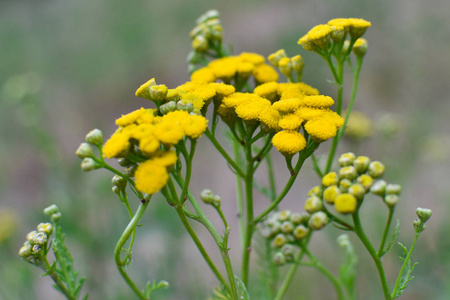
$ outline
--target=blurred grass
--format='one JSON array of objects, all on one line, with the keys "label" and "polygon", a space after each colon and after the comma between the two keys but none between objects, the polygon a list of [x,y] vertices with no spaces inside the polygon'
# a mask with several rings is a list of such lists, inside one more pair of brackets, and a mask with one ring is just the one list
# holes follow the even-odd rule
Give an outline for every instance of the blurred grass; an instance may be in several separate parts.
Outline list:
[{"label": "blurred grass", "polygon": [[[366,112],[375,123],[384,112],[395,113],[401,124],[399,131],[391,140],[379,135],[355,144],[348,141],[340,146],[339,153],[350,150],[384,161],[388,167],[388,180],[403,184],[404,194],[396,212],[402,223],[401,240],[408,244],[413,234],[411,224],[416,206],[426,206],[434,209],[434,216],[414,255],[420,262],[406,299],[447,299],[450,295],[448,287],[450,263],[448,237],[450,230],[446,214],[450,197],[447,181],[450,159],[447,148],[450,106],[448,81],[450,77],[449,2],[438,0],[423,4],[420,0],[382,1],[261,1],[135,1],[131,3],[116,0],[80,1],[47,0],[43,1],[0,1],[0,169],[0,210],[14,216],[12,234],[4,239],[0,238],[0,299],[61,299],[50,287],[50,281],[16,256],[26,233],[45,220],[42,208],[56,202],[63,213],[63,225],[79,271],[88,277],[86,289],[94,299],[124,299],[132,297],[114,268],[112,253],[116,241],[127,222],[126,212],[110,191],[110,176],[103,171],[83,174],[74,152],[90,128],[101,128],[107,137],[114,129],[114,118],[148,103],[133,96],[134,89],[152,76],[172,88],[188,79],[185,61],[190,45],[188,34],[198,16],[208,9],[217,8],[221,12],[226,41],[233,43],[235,51],[255,51],[265,55],[284,47],[289,55],[301,53],[306,62],[305,81],[319,88],[323,93],[334,95],[334,87],[325,81],[331,76],[320,58],[301,49],[295,42],[313,26],[335,17],[361,17],[373,22],[367,34],[369,49],[362,73],[356,109]],[[138,235],[131,274],[143,285],[146,280],[169,280],[171,289],[154,294],[156,299],[204,299],[215,282],[184,233],[173,211],[160,199],[155,199]],[[228,172],[220,158],[210,153],[207,143],[202,141],[205,151],[200,149],[197,170],[200,180],[193,183],[193,190],[204,189],[203,177],[209,176],[208,186],[223,195],[230,192],[222,177],[210,172]],[[296,278],[300,283],[312,277],[318,283],[301,289],[305,298],[327,299],[327,289],[316,290],[325,280],[318,275],[303,269]],[[305,194],[318,180],[305,174],[283,205],[298,210],[304,201],[292,195]],[[374,273],[359,277],[360,299],[377,299],[378,285]],[[330,233],[315,243],[317,251],[327,259],[334,236]],[[370,211],[384,211],[374,206],[373,210],[367,209],[366,225],[384,223],[382,215]],[[360,270],[374,269],[367,256],[360,255]],[[393,273],[399,262],[393,253],[385,262]],[[231,214],[235,211],[234,202],[224,209]],[[280,169],[284,171],[282,157],[275,157]],[[293,288],[288,299],[296,299],[298,291]],[[212,162],[219,161],[215,170],[206,169]],[[219,257],[213,246],[208,245],[215,257]],[[377,234],[377,225],[369,231]],[[1,217],[0,228],[7,221]],[[211,240],[201,231],[206,242]],[[318,152],[325,153],[326,144]],[[237,260],[240,253],[232,253]],[[198,278],[206,280],[204,286]]]}]

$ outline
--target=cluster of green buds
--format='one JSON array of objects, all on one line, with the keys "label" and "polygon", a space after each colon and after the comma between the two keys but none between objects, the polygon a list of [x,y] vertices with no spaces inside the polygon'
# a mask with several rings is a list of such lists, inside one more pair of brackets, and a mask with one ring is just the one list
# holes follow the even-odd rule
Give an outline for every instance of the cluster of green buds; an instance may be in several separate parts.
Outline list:
[{"label": "cluster of green buds", "polygon": [[414,219],[413,224],[416,234],[420,234],[421,232],[425,230],[425,223],[430,219],[432,214],[432,210],[431,209],[423,208],[417,208],[416,210],[416,214],[418,217],[419,218],[415,220]]},{"label": "cluster of green buds", "polygon": [[98,129],[94,129],[87,134],[85,138],[85,142],[81,143],[76,152],[77,156],[82,159],[81,168],[82,170],[87,172],[93,170],[97,169],[101,167],[99,163],[98,163],[93,159],[95,156],[92,146],[94,146],[98,149],[101,149],[103,142],[103,136],[102,132]]},{"label": "cluster of green buds", "polygon": [[211,190],[207,189],[203,189],[200,195],[201,200],[206,204],[209,204],[214,206],[215,207],[220,207],[221,203],[221,197],[218,195],[214,195],[214,194]]},{"label": "cluster of green buds", "polygon": [[356,157],[355,154],[349,152],[341,155],[339,159],[340,168],[338,172],[330,172],[322,177],[322,187],[316,186],[308,193],[309,197],[305,204],[305,210],[310,213],[324,210],[324,203],[333,205],[337,212],[344,214],[352,214],[359,208],[366,194],[371,193],[380,196],[389,207],[394,207],[398,201],[401,190],[401,186],[397,184],[389,184],[385,181],[381,179],[385,171],[385,167],[380,161],[372,161],[368,156],[360,156]]},{"label": "cluster of green buds", "polygon": [[[33,263],[35,263],[39,261],[41,257],[46,255],[48,251],[48,247],[47,247],[51,234],[53,233],[54,227],[51,223],[40,223],[37,227],[37,229],[30,232],[26,235],[27,240],[25,241],[23,245],[20,249],[18,254],[25,259]],[[61,213],[56,205],[52,205],[44,210],[44,213],[50,217],[53,222],[57,222],[61,217]]]},{"label": "cluster of green buds", "polygon": [[296,213],[289,210],[284,210],[284,211],[272,213],[267,219],[259,224],[259,228],[262,236],[270,242],[275,251],[273,258],[274,262],[278,265],[282,265],[288,262],[292,262],[294,258],[294,254],[296,247],[299,247],[304,240],[308,238],[312,230],[317,230],[324,227],[329,221],[328,216],[322,212],[311,214],[305,212],[301,213]]},{"label": "cluster of green buds", "polygon": [[269,62],[281,72],[291,82],[293,82],[293,71],[295,71],[297,75],[297,82],[300,82],[302,78],[302,74],[305,64],[303,58],[299,55],[291,57],[287,56],[284,49],[281,49],[271,54],[268,57]]}]

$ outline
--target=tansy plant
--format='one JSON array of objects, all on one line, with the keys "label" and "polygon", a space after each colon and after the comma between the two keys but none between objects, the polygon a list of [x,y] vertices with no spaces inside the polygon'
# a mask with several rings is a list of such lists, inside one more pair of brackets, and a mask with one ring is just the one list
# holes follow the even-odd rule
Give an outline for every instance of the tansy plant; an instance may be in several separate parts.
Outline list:
[{"label": "tansy plant", "polygon": [[[195,27],[190,33],[193,48],[188,57],[191,80],[172,89],[152,78],[137,89],[136,96],[150,100],[149,106],[124,115],[116,120],[117,129],[105,143],[99,129],[90,131],[76,153],[83,160],[81,166],[84,172],[102,168],[113,173],[112,190],[126,207],[130,220],[114,249],[114,258],[119,272],[138,299],[149,299],[152,291],[168,285],[165,281],[149,284],[144,288],[129,275],[127,267],[131,262],[133,244],[137,235],[137,226],[155,194],[160,193],[174,210],[217,281],[217,287],[213,289],[211,299],[250,299],[255,288],[250,285],[255,274],[251,267],[251,257],[257,254],[260,267],[267,266],[264,279],[260,282],[266,291],[257,299],[283,299],[297,269],[302,266],[316,268],[332,283],[338,299],[356,299],[356,255],[348,237],[353,234],[361,241],[373,260],[380,279],[380,290],[386,299],[398,298],[412,278],[411,254],[417,239],[431,215],[431,210],[419,208],[414,226],[416,234],[410,250],[400,244],[404,251],[403,263],[395,283],[388,283],[381,259],[393,246],[398,234],[398,225],[389,239],[394,211],[400,196],[401,186],[381,180],[386,168],[381,162],[351,153],[342,154],[338,160],[340,170],[332,171],[337,146],[342,137],[356,97],[359,75],[368,44],[362,37],[372,23],[362,19],[334,19],[313,28],[297,42],[306,50],[315,52],[323,58],[331,71],[337,90],[336,96],[323,95],[315,88],[303,82],[302,72],[305,64],[300,54],[290,57],[281,49],[268,56],[268,62],[261,54],[244,52],[234,55],[222,42],[222,28],[217,11],[209,11],[198,19]],[[236,179],[236,197],[239,214],[239,228],[230,228],[228,218],[221,209],[221,197],[206,188],[199,196],[191,192],[190,185],[197,140],[205,136],[226,161]],[[78,297],[81,284],[76,282],[76,275],[67,277],[57,275],[65,268],[72,270],[71,263],[64,265],[67,260],[55,247],[63,242],[59,225],[52,216],[58,234],[54,240],[55,263],[50,267],[46,257],[50,250],[51,225],[43,225],[30,235],[20,253],[26,260],[44,269],[55,281],[57,288],[71,300]],[[315,255],[310,246],[311,239],[330,223],[347,233],[338,237],[338,245],[345,250],[346,256],[338,274],[333,274]],[[303,212],[279,211],[278,207],[294,184],[303,164],[310,157],[320,183],[307,194]],[[360,220],[360,210],[369,194],[381,197],[388,213],[380,244],[375,245],[366,234]],[[220,251],[224,272],[206,250],[192,225],[192,220],[201,223],[211,235]],[[290,175],[282,190],[276,191],[271,155],[283,155]],[[344,69],[347,65],[353,75],[350,99],[344,99]],[[218,138],[218,124],[224,123],[233,152],[229,153]],[[330,139],[331,146],[322,166],[314,154],[318,147]],[[254,173],[265,163],[269,185],[263,187],[255,181]],[[230,230],[239,230],[241,247],[237,249],[228,248]],[[254,192],[265,194],[270,204],[257,203],[259,214],[255,214]],[[241,260],[230,261],[229,251],[241,251]],[[207,215],[200,201],[215,208],[215,214]],[[223,224],[218,228],[212,225],[211,218],[219,218]],[[132,211],[130,201],[140,201],[137,211]],[[109,163],[110,159],[117,160],[120,167],[116,168]],[[287,272],[277,266],[291,265]],[[279,80],[279,72],[287,81]]]}]

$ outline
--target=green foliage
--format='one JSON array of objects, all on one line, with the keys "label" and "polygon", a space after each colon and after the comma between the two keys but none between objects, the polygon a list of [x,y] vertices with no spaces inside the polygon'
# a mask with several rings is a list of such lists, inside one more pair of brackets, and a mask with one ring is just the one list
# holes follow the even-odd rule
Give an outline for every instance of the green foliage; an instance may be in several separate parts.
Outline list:
[{"label": "green foliage", "polygon": [[411,252],[413,248],[412,247],[410,251],[405,245],[399,242],[398,243],[402,249],[404,257],[400,257],[400,258],[404,264],[405,268],[403,269],[401,274],[398,274],[401,276],[400,281],[400,285],[399,283],[398,289],[394,290],[394,292],[392,296],[393,300],[401,296],[404,291],[408,286],[408,283],[415,277],[411,275],[415,267],[418,263],[416,261],[413,265],[410,258],[410,256]]}]

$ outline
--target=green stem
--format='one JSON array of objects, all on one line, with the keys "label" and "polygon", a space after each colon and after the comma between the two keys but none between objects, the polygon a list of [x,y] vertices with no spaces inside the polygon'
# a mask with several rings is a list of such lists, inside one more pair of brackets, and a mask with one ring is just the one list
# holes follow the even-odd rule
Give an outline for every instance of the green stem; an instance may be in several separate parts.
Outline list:
[{"label": "green stem", "polygon": [[236,284],[235,277],[232,267],[231,261],[228,252],[229,251],[228,244],[228,240],[230,229],[230,227],[227,227],[224,235],[223,242],[221,249],[221,253],[224,264],[227,272],[228,278],[230,284],[232,300],[239,300],[238,296]]},{"label": "green stem", "polygon": [[269,151],[266,156],[267,168],[270,192],[272,202],[275,201],[276,197],[276,184],[273,169],[272,159]]},{"label": "green stem", "polygon": [[41,267],[46,273],[46,275],[50,275],[50,276],[58,287],[61,292],[70,300],[77,300],[76,296],[71,293],[64,284],[59,278],[58,274],[54,271],[52,267],[49,263],[46,256],[42,255],[40,261],[39,259],[39,263]]},{"label": "green stem", "polygon": [[178,207],[176,209],[181,221],[191,237],[198,249],[204,259],[221,284],[228,288],[227,285],[226,281],[220,272],[217,268],[205,249],[202,244],[195,232],[190,225],[182,209]]},{"label": "green stem", "polygon": [[383,267],[381,262],[381,258],[378,256],[376,251],[366,235],[362,227],[359,216],[359,210],[352,214],[353,217],[355,232],[369,253],[373,260],[377,269],[380,280],[382,287],[384,296],[386,300],[392,300],[389,287]]},{"label": "green stem", "polygon": [[381,257],[385,254],[385,252],[384,248],[388,233],[391,225],[394,208],[393,206],[389,206],[389,212],[388,217],[385,228],[383,234],[379,249],[377,253],[378,257],[382,258]]},{"label": "green stem", "polygon": [[341,283],[320,261],[304,246],[303,245],[303,250],[308,256],[312,263],[313,268],[314,267],[327,277],[333,285],[335,289],[338,299],[339,300],[344,300],[345,298],[342,288]]},{"label": "green stem", "polygon": [[[245,246],[244,245],[244,228],[243,211],[242,184],[242,178],[240,175],[236,173],[235,175],[236,181],[236,194],[238,213],[238,218],[239,230],[241,242],[241,247]],[[232,138],[234,158],[237,163],[240,164],[239,148],[240,146],[237,140],[233,139]]]},{"label": "green stem", "polygon": [[245,177],[244,173],[236,163],[228,154],[223,148],[217,140],[211,133],[208,129],[205,132],[205,134],[208,138],[213,144],[216,148],[232,167],[237,174],[242,177]]},{"label": "green stem", "polygon": [[134,216],[125,229],[120,238],[115,248],[114,253],[115,262],[117,266],[119,272],[125,281],[128,285],[139,298],[143,300],[148,300],[141,291],[132,280],[127,273],[123,264],[120,257],[122,249],[132,233],[135,229],[142,217],[150,201],[148,200],[140,204],[140,205]]},{"label": "green stem", "polygon": [[414,249],[418,238],[420,234],[420,231],[418,234],[416,231],[415,236],[410,249],[406,257],[403,261],[403,263],[398,276],[394,287],[391,295],[392,299],[396,299],[393,297],[395,297],[400,286],[400,283],[403,276],[404,271],[410,260],[411,255]]},{"label": "green stem", "polygon": [[320,178],[324,177],[323,176],[323,174],[318,163],[318,161],[314,154],[311,155],[311,156],[313,164],[313,167],[315,171],[319,177]]},{"label": "green stem", "polygon": [[183,205],[186,200],[187,189],[188,189],[191,177],[192,171],[192,162],[195,151],[196,145],[196,141],[195,139],[191,139],[191,146],[190,153],[188,153],[185,144],[183,143],[181,147],[181,152],[182,152],[185,159],[186,165],[185,181],[185,185],[183,186],[181,195],[180,196],[180,200],[179,204]]}]

